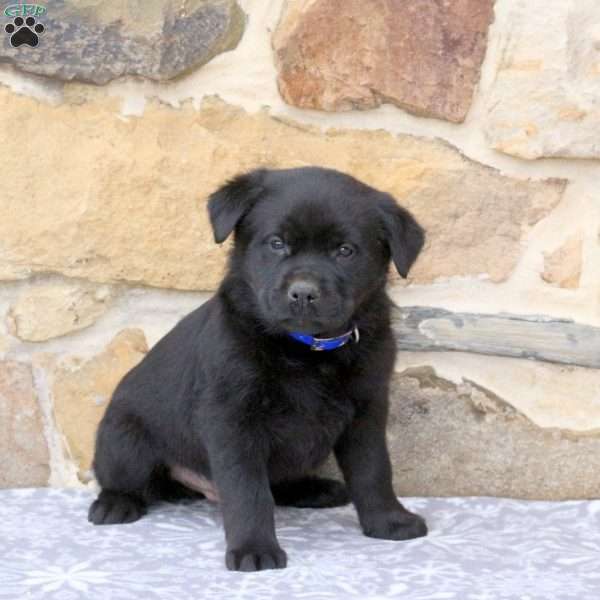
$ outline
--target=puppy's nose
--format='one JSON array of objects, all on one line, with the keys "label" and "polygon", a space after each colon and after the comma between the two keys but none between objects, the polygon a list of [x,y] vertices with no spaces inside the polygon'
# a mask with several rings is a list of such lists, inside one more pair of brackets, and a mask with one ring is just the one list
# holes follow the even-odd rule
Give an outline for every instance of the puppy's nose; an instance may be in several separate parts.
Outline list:
[{"label": "puppy's nose", "polygon": [[290,304],[302,307],[316,303],[320,296],[320,292],[316,284],[306,280],[297,280],[291,284],[288,290],[288,297]]}]

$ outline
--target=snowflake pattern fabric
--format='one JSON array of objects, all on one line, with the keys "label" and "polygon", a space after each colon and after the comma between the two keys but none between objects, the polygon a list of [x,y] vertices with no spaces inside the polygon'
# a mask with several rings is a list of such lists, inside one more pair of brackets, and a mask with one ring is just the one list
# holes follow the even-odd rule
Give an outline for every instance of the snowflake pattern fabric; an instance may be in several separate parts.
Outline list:
[{"label": "snowflake pattern fabric", "polygon": [[288,569],[255,573],[229,573],[224,566],[225,545],[219,508],[205,501],[177,505],[161,504],[136,523],[118,526],[95,527],[87,522],[87,509],[94,496],[85,491],[48,489],[0,490],[0,598],[14,600],[145,599],[258,600],[295,599],[328,600],[401,598],[405,600],[598,600],[600,596],[600,501],[534,502],[487,498],[405,499],[405,506],[427,518],[430,536],[402,543],[370,539],[361,534],[353,508],[318,510],[277,508],[276,517],[279,541],[288,554]]}]

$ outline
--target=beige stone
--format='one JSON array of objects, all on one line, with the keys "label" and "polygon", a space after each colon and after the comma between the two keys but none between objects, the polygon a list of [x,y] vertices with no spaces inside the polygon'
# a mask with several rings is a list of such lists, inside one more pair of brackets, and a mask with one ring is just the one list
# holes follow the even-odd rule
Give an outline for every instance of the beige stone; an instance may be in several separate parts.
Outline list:
[{"label": "beige stone", "polygon": [[313,164],[340,169],[393,194],[416,214],[428,231],[428,245],[412,274],[416,281],[431,281],[439,277],[487,274],[496,282],[508,277],[521,255],[523,236],[560,202],[565,182],[555,180],[535,181],[514,179],[466,158],[444,142],[376,131],[330,130],[325,134],[318,129],[274,118],[265,111],[252,115],[214,99],[205,101],[198,112],[189,106],[177,111],[158,104],[148,106],[143,118],[121,118],[113,100],[101,98],[76,104],[51,106],[0,89],[0,156],[5,171],[18,174],[0,197],[3,260],[0,264],[0,279],[24,278],[36,272],[51,272],[103,282],[125,281],[135,284],[182,289],[213,290],[222,277],[227,248],[214,245],[205,208],[206,196],[233,174],[258,166],[285,167]]},{"label": "beige stone", "polygon": [[88,360],[74,357],[48,364],[52,381],[52,393],[56,423],[59,430],[65,437],[71,455],[80,469],[80,475],[84,478],[85,472],[91,468],[97,426],[105,411],[113,391],[123,376],[143,358],[148,349],[143,331],[136,329],[126,329],[119,333],[111,342],[104,351]]},{"label": "beige stone", "polygon": [[[577,434],[568,430],[537,427],[526,417],[505,401],[476,383],[467,381],[459,385],[438,376],[431,367],[425,366],[407,370],[395,376],[392,383],[391,406],[388,428],[388,440],[394,471],[394,482],[397,493],[406,496],[494,496],[549,500],[582,499],[597,498],[600,487],[600,433]],[[322,471],[331,475],[337,472],[331,461]]]},{"label": "beige stone", "polygon": [[8,337],[1,335],[0,336],[0,358],[3,358],[10,346],[10,341]]},{"label": "beige stone", "polygon": [[110,301],[110,289],[105,286],[98,287],[82,284],[59,283],[35,284],[27,288],[17,299],[10,309],[8,314],[9,328],[12,334],[25,341],[40,342],[91,326],[106,311]]},{"label": "beige stone", "polygon": [[544,254],[544,270],[541,274],[541,278],[548,283],[564,288],[573,289],[578,288],[580,280],[582,267],[582,237],[579,235],[573,237],[568,240],[560,247],[553,252]]},{"label": "beige stone", "polygon": [[371,108],[388,101],[416,114],[462,122],[468,112],[486,49],[488,27],[494,16],[493,0],[455,0],[443,3],[435,0],[420,0],[417,4],[400,0],[298,0],[288,2],[280,23],[273,37],[273,44],[279,76],[278,81],[280,91],[285,101],[298,107],[322,109],[329,111]]},{"label": "beige stone", "polygon": [[505,153],[528,159],[544,157],[600,158],[600,13],[597,0],[565,0],[558,2],[543,0],[529,0],[512,3],[503,30],[501,42],[501,59],[489,100],[485,127],[492,147]]},{"label": "beige stone", "polygon": [[12,361],[2,361],[0,365],[0,488],[13,487],[43,486],[47,484],[49,475],[49,456],[42,418],[33,383],[31,368],[27,365]]},{"label": "beige stone", "polygon": [[432,367],[440,377],[458,384],[466,379],[473,380],[497,396],[505,399],[537,427],[545,430],[556,429],[568,430],[585,436],[600,431],[600,369],[580,367],[555,363],[461,352],[413,352],[401,350],[397,356],[396,370],[400,372],[428,365]]}]

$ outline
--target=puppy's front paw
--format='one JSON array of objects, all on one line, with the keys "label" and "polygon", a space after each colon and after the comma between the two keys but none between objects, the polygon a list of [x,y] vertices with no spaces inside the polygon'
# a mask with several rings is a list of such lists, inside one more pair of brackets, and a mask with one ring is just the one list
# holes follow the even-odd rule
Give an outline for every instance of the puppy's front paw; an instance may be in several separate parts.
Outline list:
[{"label": "puppy's front paw", "polygon": [[287,564],[287,555],[277,544],[254,544],[250,543],[241,547],[227,550],[225,559],[227,568],[233,571],[242,571],[249,572],[270,569],[276,569],[285,568]]},{"label": "puppy's front paw", "polygon": [[363,531],[366,536],[371,537],[389,540],[406,540],[426,536],[428,531],[425,520],[420,516],[405,510],[395,510],[373,514],[363,520]]}]

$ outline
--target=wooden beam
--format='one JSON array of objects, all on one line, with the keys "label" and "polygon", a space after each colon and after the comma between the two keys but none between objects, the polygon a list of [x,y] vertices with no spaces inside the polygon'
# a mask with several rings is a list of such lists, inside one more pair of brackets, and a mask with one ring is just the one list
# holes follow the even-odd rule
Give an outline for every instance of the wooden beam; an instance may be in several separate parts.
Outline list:
[{"label": "wooden beam", "polygon": [[501,313],[497,314],[457,313],[442,309],[426,307],[396,307],[393,312],[393,325],[399,350],[412,351],[457,351],[525,359],[600,369],[600,327],[579,324],[571,320],[539,316],[525,316]]}]

